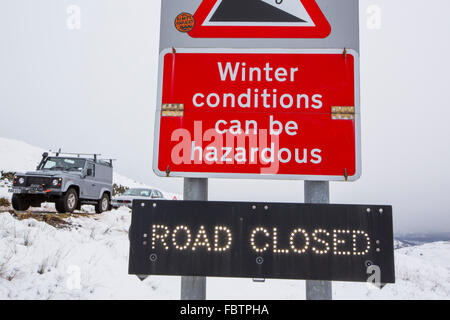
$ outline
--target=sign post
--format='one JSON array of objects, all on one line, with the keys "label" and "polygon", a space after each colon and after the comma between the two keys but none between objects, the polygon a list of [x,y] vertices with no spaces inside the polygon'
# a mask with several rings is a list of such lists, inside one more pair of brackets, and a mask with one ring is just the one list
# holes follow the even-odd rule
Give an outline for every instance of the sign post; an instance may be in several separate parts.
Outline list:
[{"label": "sign post", "polygon": [[[181,300],[206,300],[206,277],[184,276],[181,279]],[[186,200],[199,200],[208,201],[208,179],[184,178],[183,198]]]},{"label": "sign post", "polygon": [[[325,181],[304,181],[304,199],[305,203],[316,203],[329,204],[329,182]],[[306,300],[332,300],[332,285],[331,281],[311,280],[306,280]]]}]

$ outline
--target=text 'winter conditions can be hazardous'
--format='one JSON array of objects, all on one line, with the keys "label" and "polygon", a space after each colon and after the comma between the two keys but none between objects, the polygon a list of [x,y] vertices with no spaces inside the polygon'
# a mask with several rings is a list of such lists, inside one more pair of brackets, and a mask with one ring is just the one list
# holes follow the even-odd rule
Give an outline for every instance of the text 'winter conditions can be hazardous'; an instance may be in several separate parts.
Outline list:
[{"label": "text 'winter conditions can be hazardous'", "polygon": [[160,61],[160,71],[163,75],[159,88],[155,141],[156,149],[153,168],[157,174],[166,176],[267,178],[286,179],[302,179],[313,177],[317,180],[357,180],[360,175],[359,96],[358,79],[359,75],[358,56],[354,51],[326,50],[214,50],[176,49],[163,51]]}]

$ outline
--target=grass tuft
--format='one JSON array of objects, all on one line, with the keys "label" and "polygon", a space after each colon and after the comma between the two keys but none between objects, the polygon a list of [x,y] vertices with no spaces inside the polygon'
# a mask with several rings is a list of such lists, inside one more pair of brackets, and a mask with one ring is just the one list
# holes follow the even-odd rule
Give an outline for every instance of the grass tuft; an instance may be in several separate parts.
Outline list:
[{"label": "grass tuft", "polygon": [[9,207],[11,204],[9,200],[5,198],[0,198],[0,207]]}]

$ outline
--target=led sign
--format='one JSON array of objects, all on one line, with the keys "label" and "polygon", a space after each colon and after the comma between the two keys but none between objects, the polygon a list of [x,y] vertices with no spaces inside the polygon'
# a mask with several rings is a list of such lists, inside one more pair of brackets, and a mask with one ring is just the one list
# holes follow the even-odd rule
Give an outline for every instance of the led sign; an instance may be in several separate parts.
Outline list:
[{"label": "led sign", "polygon": [[368,267],[375,265],[381,269],[381,283],[390,283],[394,281],[392,216],[392,208],[387,206],[326,205],[310,204],[212,202],[192,201],[134,201],[132,223],[130,230],[131,247],[130,252],[130,274],[147,275],[176,275],[265,278],[302,279],[353,281],[365,281],[369,278]]}]

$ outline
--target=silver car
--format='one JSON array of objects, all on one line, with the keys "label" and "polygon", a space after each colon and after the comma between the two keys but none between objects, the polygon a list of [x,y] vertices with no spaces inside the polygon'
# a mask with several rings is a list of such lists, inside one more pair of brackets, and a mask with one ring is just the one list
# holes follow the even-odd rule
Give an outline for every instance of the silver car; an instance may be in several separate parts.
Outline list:
[{"label": "silver car", "polygon": [[[107,161],[98,159],[98,154],[92,154],[93,158],[85,157],[81,154],[62,153],[60,151],[51,156],[47,152],[42,155],[42,159],[36,170],[22,173],[16,173],[14,177],[12,189],[8,190],[12,193],[12,205],[15,210],[22,211],[28,210],[29,207],[40,207],[43,202],[54,202],[57,211],[61,213],[71,213],[85,204],[94,205],[97,213],[101,213],[110,209],[110,203],[113,187],[113,171],[112,160]],[[63,157],[62,154],[68,155]]]},{"label": "silver car", "polygon": [[133,189],[128,189],[125,193],[119,196],[114,197],[111,202],[111,206],[114,208],[118,208],[122,206],[126,206],[127,207],[132,208],[132,204],[133,200],[137,200],[160,199],[164,199],[163,195],[160,191],[155,189],[139,188],[131,188]]}]

